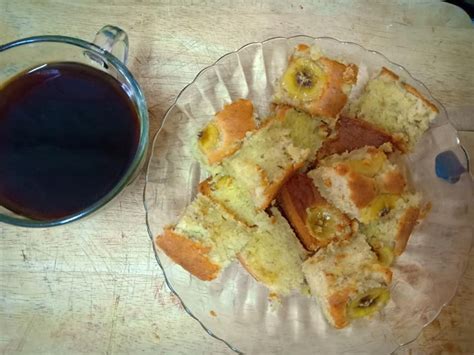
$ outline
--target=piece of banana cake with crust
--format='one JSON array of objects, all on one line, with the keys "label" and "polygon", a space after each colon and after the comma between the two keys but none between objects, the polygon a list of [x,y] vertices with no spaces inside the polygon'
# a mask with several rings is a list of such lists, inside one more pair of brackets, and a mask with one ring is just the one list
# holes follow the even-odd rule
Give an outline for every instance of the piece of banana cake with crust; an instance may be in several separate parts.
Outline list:
[{"label": "piece of banana cake with crust", "polygon": [[368,82],[361,96],[349,105],[348,112],[352,117],[357,117],[373,124],[381,128],[392,135],[398,146],[405,151],[411,151],[421,136],[429,127],[430,123],[437,115],[439,111],[437,107],[423,96],[412,86],[400,80],[399,76],[388,69],[383,67],[378,75]]},{"label": "piece of banana cake with crust", "polygon": [[277,110],[275,114],[269,118],[255,131],[245,138],[239,150],[222,161],[222,174],[233,177],[238,184],[245,190],[249,192],[255,206],[260,210],[267,208],[278,192],[280,188],[291,175],[307,163],[314,160],[317,151],[325,138],[326,130],[320,129],[323,125],[323,121],[296,110],[287,108]]},{"label": "piece of banana cake with crust", "polygon": [[244,140],[241,148],[233,155],[224,160],[222,163],[224,173],[234,178],[243,188],[249,192],[252,197],[255,206],[259,209],[266,209],[273,199],[281,186],[296,170],[303,166],[309,154],[309,149],[301,149],[294,145],[290,135],[290,130],[282,128],[280,122],[275,119],[269,119],[266,124]]},{"label": "piece of banana cake with crust", "polygon": [[309,46],[304,44],[299,44],[290,58],[286,71],[283,74],[276,88],[273,98],[273,102],[280,104],[287,104],[316,116],[321,116],[327,118],[335,118],[345,106],[350,92],[357,79],[358,67],[352,63],[347,65],[335,60],[324,56],[318,48]]},{"label": "piece of banana cake with crust", "polygon": [[357,229],[357,222],[352,220],[322,197],[311,179],[305,173],[297,173],[283,185],[278,196],[278,204],[294,229],[301,242],[308,251],[315,251],[333,241],[350,238]]},{"label": "piece of banana cake with crust", "polygon": [[361,232],[365,234],[369,243],[383,264],[387,265],[391,265],[395,257],[401,255],[405,249],[412,231],[421,218],[423,214],[422,198],[420,193],[413,193],[407,192],[386,203],[384,214],[378,218],[366,224],[361,224],[359,228]]},{"label": "piece of banana cake with crust", "polygon": [[258,281],[264,284],[274,295],[284,296],[294,292],[299,292],[307,294],[307,288],[302,271],[302,263],[307,255],[288,223],[275,208],[270,209],[271,216],[264,211],[257,210],[253,204],[249,194],[238,185],[232,177],[217,175],[200,183],[199,189],[202,193],[221,205],[234,216],[245,224],[250,227],[252,235],[249,241],[239,253],[238,259],[248,272]]},{"label": "piece of banana cake with crust", "polygon": [[341,154],[334,154],[320,161],[316,169],[312,170],[308,174],[313,180],[322,196],[343,212],[363,223],[367,223],[378,218],[386,209],[386,205],[403,193],[406,187],[406,181],[404,169],[400,165],[392,163],[389,159],[386,152],[391,152],[391,144],[385,144],[378,148],[369,146]]},{"label": "piece of banana cake with crust", "polygon": [[214,118],[198,133],[198,137],[193,146],[193,154],[199,162],[209,170],[211,170],[225,158],[239,149],[242,141],[245,137],[247,133],[257,129],[257,123],[255,119],[253,105],[251,101],[244,99],[240,99],[224,106],[222,110],[215,114]]},{"label": "piece of banana cake with crust", "polygon": [[330,324],[337,328],[342,328],[348,325],[354,319],[369,316],[380,310],[386,305],[390,298],[389,286],[391,282],[392,272],[388,267],[381,264],[361,233],[353,238],[329,244],[326,248],[322,248],[313,256],[305,261],[303,265],[303,271],[312,293],[316,298],[323,313]]},{"label": "piece of banana cake with crust", "polygon": [[202,280],[208,281],[216,278],[222,269],[229,265],[248,242],[251,237],[251,232],[247,226],[238,220],[222,206],[202,194],[198,194],[191,204],[187,207],[176,225],[165,228],[162,235],[157,236],[155,240],[156,245],[175,262],[192,274]]}]

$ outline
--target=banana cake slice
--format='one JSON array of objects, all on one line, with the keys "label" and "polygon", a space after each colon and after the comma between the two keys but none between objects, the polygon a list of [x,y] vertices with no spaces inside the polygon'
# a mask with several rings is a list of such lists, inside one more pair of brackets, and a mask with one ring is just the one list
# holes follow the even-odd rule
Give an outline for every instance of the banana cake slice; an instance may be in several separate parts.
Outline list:
[{"label": "banana cake slice", "polygon": [[174,261],[199,279],[207,281],[215,279],[223,268],[229,265],[248,242],[251,237],[251,233],[248,227],[237,219],[222,206],[202,194],[198,194],[191,204],[187,207],[176,225],[165,228],[162,235],[158,236],[155,240],[156,245]]},{"label": "banana cake slice", "polygon": [[309,150],[308,161],[312,163],[317,154],[327,139],[329,132],[329,127],[321,118],[309,116],[306,112],[299,110],[287,105],[276,105],[274,108],[276,119],[280,121],[282,128],[289,129],[292,142],[296,147]]},{"label": "banana cake slice", "polygon": [[412,231],[423,215],[423,211],[420,193],[413,193],[407,192],[385,206],[385,212],[381,217],[366,224],[361,224],[359,228],[361,232],[365,234],[369,243],[372,247],[381,262],[386,265],[391,265],[395,257],[401,255],[405,249]]},{"label": "banana cake slice", "polygon": [[214,118],[199,132],[193,147],[193,154],[202,165],[211,171],[226,157],[233,154],[240,146],[247,133],[257,129],[257,124],[254,115],[253,105],[251,101],[244,99],[240,99],[227,105],[226,104],[222,110],[215,114]]},{"label": "banana cake slice", "polygon": [[330,58],[323,56],[318,48],[309,46],[304,44],[301,44],[296,47],[294,52],[290,59],[286,70],[283,74],[274,94],[273,102],[280,104],[286,104],[307,112],[312,115],[330,118],[335,118],[344,107],[348,99],[348,96],[357,79],[358,67],[352,63],[347,65]]},{"label": "banana cake slice", "polygon": [[341,154],[334,154],[320,161],[318,167],[308,173],[314,182],[322,196],[343,212],[363,223],[367,223],[377,219],[386,213],[390,205],[394,203],[406,189],[406,180],[404,172],[401,166],[390,161],[386,152],[391,152],[391,145],[387,143],[378,148],[369,146]]},{"label": "banana cake slice", "polygon": [[437,107],[420,94],[414,87],[400,80],[399,76],[388,69],[383,67],[378,75],[369,81],[364,90],[363,94],[356,100],[350,104],[348,112],[353,116],[371,123],[381,128],[392,135],[397,144],[404,152],[411,151],[421,136],[429,127],[431,121],[435,118],[439,111]]},{"label": "banana cake slice", "polygon": [[361,233],[353,238],[329,244],[326,248],[322,248],[313,256],[305,261],[303,265],[303,271],[312,293],[316,298],[323,313],[330,324],[337,328],[342,328],[348,325],[354,319],[369,316],[379,311],[386,305],[390,298],[389,286],[391,282],[392,272],[388,267],[381,264]]},{"label": "banana cake slice", "polygon": [[201,182],[199,189],[202,193],[221,205],[234,216],[251,228],[251,238],[238,254],[238,259],[248,272],[258,281],[262,283],[275,295],[284,296],[294,292],[307,293],[307,286],[302,271],[302,264],[307,255],[288,223],[275,208],[271,208],[271,216],[264,211],[256,210],[248,192],[240,188],[233,177],[218,175]]},{"label": "banana cake slice", "polygon": [[352,220],[322,197],[311,179],[306,174],[300,173],[296,173],[281,189],[278,196],[278,202],[284,214],[296,232],[301,242],[308,251],[315,251],[333,241],[350,238],[357,227],[357,222]]},{"label": "banana cake slice", "polygon": [[265,211],[259,210],[254,205],[249,192],[241,188],[236,182],[235,178],[229,176],[217,174],[203,181],[199,185],[199,192],[221,205],[225,208],[240,221],[250,227],[253,227],[257,225],[257,221],[268,218],[268,217]]},{"label": "banana cake slice", "polygon": [[249,193],[255,207],[260,210],[267,208],[278,192],[280,188],[291,175],[308,162],[314,160],[317,151],[321,145],[327,134],[322,121],[297,110],[287,108],[277,110],[275,114],[264,122],[261,127],[245,138],[239,150],[222,161],[222,168],[223,174],[230,176],[245,190]]}]

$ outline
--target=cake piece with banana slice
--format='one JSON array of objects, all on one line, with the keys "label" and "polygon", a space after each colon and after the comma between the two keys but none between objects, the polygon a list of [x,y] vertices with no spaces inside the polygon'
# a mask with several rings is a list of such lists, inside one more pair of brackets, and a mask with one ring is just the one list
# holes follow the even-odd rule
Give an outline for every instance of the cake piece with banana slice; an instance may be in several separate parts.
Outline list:
[{"label": "cake piece with banana slice", "polygon": [[248,272],[258,281],[264,284],[274,295],[283,296],[296,292],[307,294],[308,290],[302,271],[302,264],[307,255],[288,223],[275,208],[270,209],[271,217],[264,211],[259,211],[255,208],[248,192],[240,188],[233,177],[217,175],[202,182],[199,187],[200,192],[221,205],[235,217],[251,228],[252,237],[239,253],[238,259]]},{"label": "cake piece with banana slice", "polygon": [[267,208],[278,192],[280,188],[291,175],[307,163],[314,160],[316,152],[326,137],[327,131],[321,128],[325,125],[319,118],[312,117],[296,110],[287,108],[288,109],[278,109],[274,115],[266,120],[258,129],[244,139],[240,148],[232,155],[222,161],[222,173],[232,177],[245,190],[249,193],[255,207],[259,210]]},{"label": "cake piece with banana slice", "polygon": [[256,129],[257,125],[254,115],[253,105],[251,101],[244,99],[240,99],[236,101],[226,105],[215,116],[198,134],[197,140],[194,142],[193,153],[200,163],[212,171],[224,158],[231,155],[240,148],[241,142],[245,138],[246,134]]},{"label": "cake piece with banana slice", "polygon": [[341,154],[334,154],[320,161],[316,169],[312,170],[308,174],[313,180],[322,196],[343,212],[363,223],[368,223],[375,220],[384,215],[390,210],[390,206],[394,204],[405,190],[406,186],[406,180],[404,171],[401,166],[392,162],[387,155],[392,149],[391,145],[387,143],[378,148],[370,146]]},{"label": "cake piece with banana slice", "polygon": [[227,266],[234,260],[251,238],[251,231],[246,225],[237,219],[226,209],[203,194],[198,194],[191,204],[187,207],[176,225],[166,227],[162,235],[157,236],[155,240],[156,245],[175,262],[192,274],[202,280],[209,281],[214,279],[219,275],[221,270]]},{"label": "cake piece with banana slice", "polygon": [[412,150],[415,145],[421,136],[429,127],[430,123],[437,115],[439,111],[437,107],[427,99],[412,86],[400,80],[399,76],[388,69],[383,67],[378,75],[367,83],[363,93],[359,98],[355,100],[349,105],[348,112],[352,117],[357,117],[373,124],[390,134],[397,143],[397,147],[406,152]]},{"label": "cake piece with banana slice", "polygon": [[283,74],[277,87],[272,101],[279,104],[287,104],[299,109],[307,112],[312,115],[330,118],[335,118],[339,114],[346,104],[350,92],[357,79],[358,67],[352,63],[347,65],[327,57],[322,54],[318,48],[309,46],[305,44],[301,44],[296,47],[290,59],[286,70]]},{"label": "cake piece with banana slice", "polygon": [[377,255],[381,263],[385,265],[391,265],[395,257],[401,255],[405,249],[409,238],[414,228],[423,215],[422,210],[421,194],[406,192],[397,199],[386,206],[387,210],[381,217],[366,224],[360,224],[360,231],[365,234],[369,243]]},{"label": "cake piece with banana slice", "polygon": [[311,179],[305,174],[299,172],[283,185],[278,196],[278,203],[284,214],[294,229],[301,242],[308,251],[317,251],[318,249],[327,245],[331,242],[350,238],[357,229],[357,222],[352,220],[322,197]]},{"label": "cake piece with banana slice", "polygon": [[361,233],[353,238],[329,244],[326,248],[322,248],[313,256],[305,261],[303,265],[303,271],[312,293],[316,298],[319,305],[329,323],[337,328],[344,328],[354,319],[370,316],[379,311],[386,305],[390,298],[389,286],[391,282],[392,272],[388,267],[381,264]]}]

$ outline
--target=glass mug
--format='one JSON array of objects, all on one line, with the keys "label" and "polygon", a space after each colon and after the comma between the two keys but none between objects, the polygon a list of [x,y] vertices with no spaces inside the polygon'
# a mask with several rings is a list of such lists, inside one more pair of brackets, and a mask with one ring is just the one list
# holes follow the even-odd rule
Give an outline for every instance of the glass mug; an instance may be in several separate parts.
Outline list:
[{"label": "glass mug", "polygon": [[9,43],[0,46],[0,88],[12,78],[31,69],[50,63],[58,63],[65,62],[82,64],[100,70],[116,79],[127,96],[136,112],[138,137],[135,153],[118,182],[102,197],[87,207],[73,214],[50,220],[42,220],[29,218],[16,213],[4,207],[0,200],[0,222],[27,227],[47,227],[65,224],[87,216],[98,210],[112,200],[136,178],[143,164],[148,144],[149,127],[147,105],[143,94],[137,82],[125,65],[128,53],[128,37],[126,33],[117,27],[107,25],[98,32],[93,43],[76,38],[61,36],[37,36],[23,39]]}]

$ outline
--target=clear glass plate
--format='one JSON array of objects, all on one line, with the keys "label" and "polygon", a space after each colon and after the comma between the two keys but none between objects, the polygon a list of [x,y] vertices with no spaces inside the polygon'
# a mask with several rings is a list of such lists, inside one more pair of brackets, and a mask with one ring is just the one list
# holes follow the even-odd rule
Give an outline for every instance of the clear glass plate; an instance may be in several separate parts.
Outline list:
[{"label": "clear glass plate", "polygon": [[185,87],[167,113],[161,129],[155,137],[148,169],[144,197],[149,234],[152,238],[161,233],[164,226],[175,222],[184,208],[194,198],[198,182],[207,176],[193,158],[188,148],[192,136],[225,104],[240,98],[248,98],[253,102],[258,114],[263,117],[267,112],[276,81],[286,67],[288,58],[295,45],[301,43],[318,46],[329,56],[357,64],[360,69],[359,82],[352,95],[357,95],[368,77],[384,66],[395,72],[405,81],[412,85],[440,108],[440,113],[415,149],[407,158],[414,184],[432,203],[432,210],[426,219],[414,230],[405,253],[399,258],[393,268],[392,300],[383,311],[370,319],[357,320],[347,329],[337,330],[327,324],[314,299],[296,295],[284,299],[280,307],[276,308],[269,302],[267,289],[256,281],[236,262],[224,271],[219,278],[211,282],[200,281],[174,263],[159,250],[155,250],[158,262],[163,270],[169,287],[180,298],[189,314],[200,322],[209,334],[227,343],[233,350],[249,353],[342,353],[346,352],[389,353],[416,338],[423,328],[435,318],[443,307],[454,295],[467,262],[472,240],[472,218],[469,206],[472,198],[472,181],[469,174],[463,174],[457,183],[451,185],[435,176],[435,155],[448,149],[453,151],[466,167],[468,162],[443,106],[433,98],[425,86],[414,78],[402,67],[391,62],[379,53],[367,50],[360,45],[327,38],[297,36],[290,38],[275,38],[259,43],[252,43],[222,57],[213,65],[201,71],[192,83]]}]

